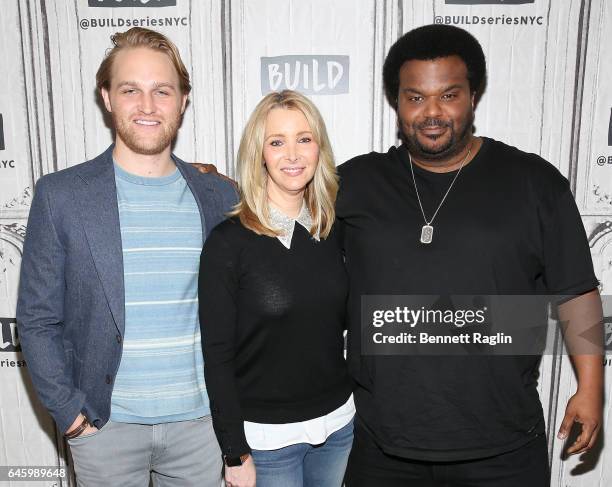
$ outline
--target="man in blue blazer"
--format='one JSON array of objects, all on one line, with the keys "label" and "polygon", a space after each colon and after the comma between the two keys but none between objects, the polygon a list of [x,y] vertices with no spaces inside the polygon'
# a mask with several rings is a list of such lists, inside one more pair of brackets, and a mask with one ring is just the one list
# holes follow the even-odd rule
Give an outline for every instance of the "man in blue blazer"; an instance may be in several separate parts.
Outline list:
[{"label": "man in blue blazer", "polygon": [[205,385],[197,309],[197,273],[203,240],[237,200],[233,186],[216,175],[202,174],[170,153],[191,88],[189,77],[175,45],[163,35],[147,29],[135,28],[112,36],[113,44],[97,72],[97,87],[112,118],[116,134],[115,143],[95,159],[39,179],[30,213],[23,256],[17,314],[21,344],[36,391],[70,445],[79,486],[147,486],[150,478],[160,486],[219,486],[221,481],[221,454],[213,433]]}]

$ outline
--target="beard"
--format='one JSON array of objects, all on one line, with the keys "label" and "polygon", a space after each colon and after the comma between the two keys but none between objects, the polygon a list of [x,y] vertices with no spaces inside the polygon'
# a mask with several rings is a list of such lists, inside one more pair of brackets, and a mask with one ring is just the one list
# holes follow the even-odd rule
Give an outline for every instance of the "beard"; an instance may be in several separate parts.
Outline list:
[{"label": "beard", "polygon": [[138,134],[131,120],[119,116],[112,112],[112,118],[117,135],[129,149],[135,153],[143,155],[157,155],[164,151],[173,141],[176,137],[180,124],[181,117],[178,115],[166,121],[165,120],[160,123],[160,133],[156,138],[148,137],[144,137]]},{"label": "beard", "polygon": [[[447,121],[440,119],[428,118],[423,122],[417,123],[407,126],[398,118],[399,133],[398,134],[400,139],[407,147],[410,153],[420,159],[433,161],[446,160],[462,152],[468,144],[472,130],[474,119],[474,114],[472,110],[467,116],[460,121],[456,128],[453,121]],[[431,147],[422,143],[417,134],[420,130],[433,127],[447,127],[450,136],[446,142],[438,146]],[[443,136],[431,136],[426,138],[434,142]]]}]

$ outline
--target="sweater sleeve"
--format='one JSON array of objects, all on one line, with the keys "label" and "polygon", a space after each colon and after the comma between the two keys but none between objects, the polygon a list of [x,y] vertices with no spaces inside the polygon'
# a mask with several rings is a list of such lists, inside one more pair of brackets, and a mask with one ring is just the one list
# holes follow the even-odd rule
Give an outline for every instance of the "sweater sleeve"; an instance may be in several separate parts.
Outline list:
[{"label": "sweater sleeve", "polygon": [[235,376],[235,366],[237,315],[237,295],[239,283],[238,261],[240,252],[234,239],[231,246],[224,236],[222,230],[233,223],[227,222],[214,230],[206,241],[201,255],[199,278],[199,316],[203,347],[205,380],[211,404],[211,410],[214,430],[223,454],[234,458],[251,451],[245,437],[241,407]]}]

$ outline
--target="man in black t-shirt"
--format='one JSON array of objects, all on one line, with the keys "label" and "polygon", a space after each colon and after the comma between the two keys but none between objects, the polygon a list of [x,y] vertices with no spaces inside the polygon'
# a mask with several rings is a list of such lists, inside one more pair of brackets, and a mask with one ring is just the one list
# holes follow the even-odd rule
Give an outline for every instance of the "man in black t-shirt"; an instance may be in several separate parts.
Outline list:
[{"label": "man in black t-shirt", "polygon": [[[358,411],[354,443],[346,479],[346,487],[414,486],[544,486],[549,484],[548,459],[542,408],[536,391],[539,355],[465,355],[461,356],[367,355],[360,333],[362,296],[373,295],[532,295],[541,293],[569,296],[558,308],[559,319],[567,323],[566,338],[591,324],[601,323],[601,304],[584,229],[567,180],[548,162],[497,141],[473,135],[474,107],[486,77],[485,58],[479,43],[468,33],[455,27],[434,25],[412,30],[397,41],[386,58],[383,75],[387,97],[397,113],[402,147],[358,157],[340,166],[341,187],[336,210],[342,226],[346,263],[350,278],[349,319],[349,365],[356,384],[355,399]],[[592,448],[601,425],[603,377],[601,355],[595,338],[595,354],[573,354],[579,388],[569,402],[557,436],[565,440],[574,422],[581,423],[581,432],[567,453],[580,453]]]}]

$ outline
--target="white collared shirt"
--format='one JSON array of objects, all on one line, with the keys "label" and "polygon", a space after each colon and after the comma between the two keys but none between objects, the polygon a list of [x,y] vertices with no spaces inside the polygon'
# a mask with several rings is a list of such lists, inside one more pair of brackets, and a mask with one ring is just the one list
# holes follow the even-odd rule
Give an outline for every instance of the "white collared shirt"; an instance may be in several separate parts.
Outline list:
[{"label": "white collared shirt", "polygon": [[[303,202],[300,212],[296,218],[289,217],[270,203],[269,208],[270,220],[274,228],[280,230],[281,234],[277,238],[287,249],[291,249],[291,243],[295,226],[295,222],[299,224],[309,232],[310,232],[313,224],[311,214],[305,202]],[[318,232],[312,237],[319,242],[319,233]]]},{"label": "white collared shirt", "polygon": [[352,393],[348,400],[338,408],[324,416],[300,422],[277,424],[256,423],[245,421],[244,428],[246,439],[250,447],[255,450],[273,450],[300,443],[305,443],[316,445],[324,443],[329,436],[348,424],[353,418],[356,412]]}]

